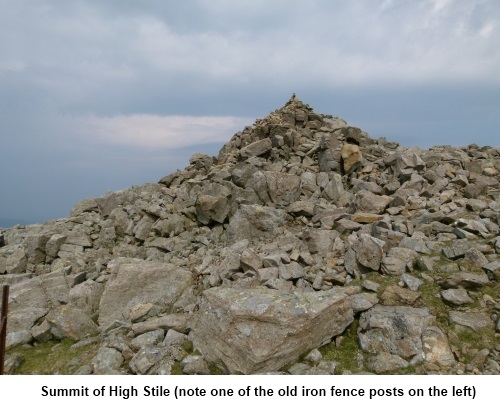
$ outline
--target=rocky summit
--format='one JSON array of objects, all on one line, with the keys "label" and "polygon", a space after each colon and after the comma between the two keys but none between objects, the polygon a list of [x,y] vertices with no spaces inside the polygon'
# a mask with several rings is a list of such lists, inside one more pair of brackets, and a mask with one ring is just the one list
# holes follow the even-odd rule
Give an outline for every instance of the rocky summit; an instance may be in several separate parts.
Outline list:
[{"label": "rocky summit", "polygon": [[58,363],[52,356],[63,343],[70,360],[51,372],[81,374],[250,374],[254,373],[311,374],[401,373],[420,374],[500,374],[500,148],[471,145],[465,147],[437,146],[429,149],[407,148],[381,138],[376,140],[337,117],[320,114],[293,96],[284,106],[234,135],[215,158],[201,153],[191,156],[187,169],[173,173],[157,182],[80,201],[67,217],[40,225],[20,226],[0,230],[0,283],[10,285],[6,367],[9,373],[28,373],[29,352],[47,346],[47,362]]}]

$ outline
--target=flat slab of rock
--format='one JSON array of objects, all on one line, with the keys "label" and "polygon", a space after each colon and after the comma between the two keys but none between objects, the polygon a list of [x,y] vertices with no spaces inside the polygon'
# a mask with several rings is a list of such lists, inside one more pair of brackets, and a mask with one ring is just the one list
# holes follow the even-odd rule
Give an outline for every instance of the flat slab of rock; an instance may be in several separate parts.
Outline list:
[{"label": "flat slab of rock", "polygon": [[484,328],[493,327],[494,323],[486,314],[469,312],[450,311],[450,319],[452,323],[456,324],[470,328],[474,330],[478,330]]},{"label": "flat slab of rock", "polygon": [[457,305],[462,305],[472,303],[473,301],[465,289],[461,288],[456,289],[452,289],[442,290],[440,293],[443,300],[452,304]]},{"label": "flat slab of rock", "polygon": [[353,312],[349,298],[345,294],[337,292],[309,292],[303,293],[278,291],[264,288],[260,289],[213,288],[204,292],[199,312],[193,327],[193,342],[208,360],[223,364],[231,374],[238,373],[249,374],[261,372],[276,371],[282,367],[297,360],[299,356],[319,346],[332,337],[342,333],[353,320]]},{"label": "flat slab of rock", "polygon": [[261,140],[254,142],[246,146],[240,150],[241,157],[248,158],[255,156],[260,156],[268,152],[272,149],[272,144],[270,138],[266,138]]},{"label": "flat slab of rock", "polygon": [[112,273],[110,278],[106,285],[100,301],[98,323],[102,328],[106,328],[115,321],[127,321],[132,308],[139,304],[151,303],[158,306],[165,312],[169,312],[176,301],[193,282],[191,272],[176,267],[168,263],[148,261],[133,259],[120,259],[115,261],[108,266]]}]

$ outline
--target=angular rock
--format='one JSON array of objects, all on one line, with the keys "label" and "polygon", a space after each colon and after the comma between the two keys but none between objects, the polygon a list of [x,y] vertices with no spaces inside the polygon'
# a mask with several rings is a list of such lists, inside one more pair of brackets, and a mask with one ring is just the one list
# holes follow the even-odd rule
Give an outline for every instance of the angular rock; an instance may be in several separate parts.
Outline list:
[{"label": "angular rock", "polygon": [[286,214],[283,210],[257,205],[241,205],[229,222],[226,232],[226,236],[228,243],[233,243],[245,239],[252,239],[265,236],[270,237],[277,235],[280,231],[280,227],[284,225],[286,218]]},{"label": "angular rock", "polygon": [[462,288],[456,289],[449,289],[441,291],[440,293],[443,300],[454,305],[462,305],[472,303],[473,301],[468,294],[466,290]]},{"label": "angular rock", "polygon": [[340,333],[353,321],[352,309],[348,297],[340,293],[319,292],[313,293],[290,293],[265,289],[240,290],[229,288],[213,288],[204,292],[203,298],[193,331],[193,340],[195,345],[209,361],[222,363],[230,373],[239,373],[248,374],[258,372],[274,371],[298,359],[300,355],[318,346],[323,342]]},{"label": "angular rock", "polygon": [[396,305],[413,305],[416,301],[421,295],[421,293],[414,291],[395,285],[392,285],[387,287],[384,291],[381,296],[381,302],[385,305],[391,306]]},{"label": "angular rock", "polygon": [[302,236],[308,247],[310,253],[313,254],[318,253],[324,258],[328,253],[332,252],[333,244],[335,239],[338,235],[338,233],[334,231],[317,229],[311,229],[309,228],[303,231]]},{"label": "angular rock", "polygon": [[19,244],[20,245],[8,245],[0,249],[0,274],[20,274],[26,271],[28,260],[25,250],[23,246]]},{"label": "angular rock", "polygon": [[122,321],[128,318],[131,308],[140,303],[154,303],[165,311],[169,312],[185,290],[193,284],[192,273],[167,263],[145,261],[136,259],[119,259],[107,266],[111,272],[111,276],[105,288],[100,301],[98,322],[101,328],[105,328],[117,320]]},{"label": "angular rock", "polygon": [[299,177],[291,174],[272,172],[265,171],[264,174],[267,184],[269,196],[273,203],[281,205],[288,205],[297,200],[301,190],[300,188],[301,182]]},{"label": "angular rock", "polygon": [[415,251],[409,249],[403,248],[395,247],[390,249],[387,255],[383,259],[381,265],[381,272],[388,275],[397,275],[405,273],[410,266],[410,269],[413,265],[413,262],[418,255]]},{"label": "angular rock", "polygon": [[150,347],[154,346],[163,341],[165,333],[160,329],[147,332],[140,335],[131,340],[130,345],[134,350],[139,350],[145,347]]},{"label": "angular rock", "polygon": [[392,198],[385,196],[379,196],[365,190],[361,190],[360,192],[356,194],[354,203],[357,211],[358,211],[376,214],[382,214],[388,206]]},{"label": "angular rock", "polygon": [[203,224],[208,225],[212,221],[214,221],[221,224],[224,223],[230,210],[230,205],[228,201],[225,197],[221,196],[216,197],[208,195],[200,195],[196,201],[196,205],[197,219]]},{"label": "angular rock", "polygon": [[500,281],[500,261],[496,261],[487,264],[482,267],[487,273],[491,275],[494,280]]},{"label": "angular rock", "polygon": [[28,307],[24,307],[26,308],[21,308],[9,314],[8,319],[8,332],[16,332],[20,331],[29,330],[34,326],[36,322],[48,313],[48,308]]},{"label": "angular rock", "polygon": [[377,271],[379,270],[384,252],[383,250],[385,242],[379,239],[373,237],[366,234],[361,234],[358,239],[358,240],[354,246],[357,261],[362,265],[370,269]]},{"label": "angular rock", "polygon": [[466,312],[450,311],[450,320],[452,323],[467,327],[476,331],[485,328],[493,328],[494,324],[490,317],[482,313]]},{"label": "angular rock", "polygon": [[245,249],[247,250],[243,251],[240,257],[240,266],[244,271],[251,270],[255,271],[255,270],[259,269],[263,266],[263,262],[260,256],[257,254],[251,249]]},{"label": "angular rock", "polygon": [[137,352],[131,360],[129,364],[130,368],[134,374],[142,375],[153,374],[155,370],[155,366],[159,365],[166,355],[167,354],[166,349],[157,347],[145,347]]},{"label": "angular rock", "polygon": [[59,339],[70,338],[74,340],[80,340],[97,334],[98,332],[97,325],[92,321],[90,317],[81,310],[67,306],[61,306],[52,310],[47,314],[46,319],[50,325],[52,334]]},{"label": "angular rock", "polygon": [[462,272],[457,272],[448,277],[441,285],[442,287],[447,289],[461,287],[468,289],[481,287],[487,285],[489,281],[488,277],[483,272],[482,274]]},{"label": "angular rock", "polygon": [[376,294],[364,293],[360,293],[349,296],[353,310],[354,314],[365,311],[376,305],[379,301]]},{"label": "angular rock", "polygon": [[388,353],[383,352],[374,356],[369,360],[367,365],[370,370],[378,374],[399,369],[408,367],[410,365],[409,362],[400,357],[400,356]]},{"label": "angular rock", "polygon": [[292,262],[289,264],[279,266],[279,277],[284,280],[296,280],[303,277],[304,275],[304,271],[302,267],[299,263],[295,262]]},{"label": "angular rock", "polygon": [[69,305],[73,307],[81,310],[90,316],[94,315],[98,312],[100,299],[104,290],[104,285],[91,280],[88,280],[75,286],[69,292]]},{"label": "angular rock", "polygon": [[408,288],[413,291],[418,291],[419,287],[423,284],[423,281],[417,278],[405,273],[406,274],[402,274],[401,279],[407,288]]},{"label": "angular rock", "polygon": [[47,241],[45,247],[45,251],[47,255],[47,256],[56,258],[61,247],[65,242],[67,238],[67,237],[61,234],[54,234],[50,236],[50,237]]},{"label": "angular rock", "polygon": [[122,354],[117,350],[113,348],[107,347],[101,347],[98,352],[96,356],[93,358],[92,362],[94,374],[120,374],[116,371],[120,368],[124,361]]},{"label": "angular rock", "polygon": [[376,306],[361,314],[358,332],[358,337],[360,345],[363,351],[375,354],[384,352],[399,356],[408,361],[416,356],[423,355],[424,349],[422,337],[427,329],[434,324],[435,319],[429,312],[428,308],[416,308],[400,306],[388,306],[376,305]]},{"label": "angular rock", "polygon": [[361,166],[362,160],[362,154],[360,149],[358,145],[352,144],[344,144],[341,150],[341,154],[342,158],[344,173],[349,174],[357,169]]},{"label": "angular rock", "polygon": [[450,348],[448,340],[444,332],[436,326],[430,326],[423,332],[422,339],[425,358],[425,362],[436,364],[445,367],[450,367],[455,365],[455,358]]},{"label": "angular rock", "polygon": [[156,318],[152,318],[140,323],[134,323],[132,326],[132,331],[135,336],[151,331],[159,329],[166,330],[164,331],[174,330],[181,333],[187,333],[190,329],[189,324],[190,316],[186,314],[178,313],[174,313],[167,315],[163,315]]},{"label": "angular rock", "polygon": [[46,244],[49,238],[47,235],[34,234],[36,235],[30,235],[26,238],[25,245],[25,251],[28,258],[28,262],[33,264],[37,264],[44,263],[46,255],[45,248],[46,250]]},{"label": "angular rock", "polygon": [[206,375],[210,374],[210,371],[208,365],[202,356],[196,355],[190,355],[183,359],[181,363],[181,366],[184,373],[190,375]]},{"label": "angular rock", "polygon": [[53,337],[50,324],[45,320],[39,325],[36,325],[31,328],[31,333],[35,341],[39,342],[43,342],[51,340]]},{"label": "angular rock", "polygon": [[6,350],[8,350],[13,347],[21,345],[28,344],[32,341],[33,337],[30,331],[28,330],[19,330],[21,331],[13,332],[7,332],[6,341]]},{"label": "angular rock", "polygon": [[352,198],[352,194],[345,190],[343,184],[341,175],[337,173],[334,173],[330,175],[331,181],[328,183],[323,192],[322,195],[325,199],[330,200],[335,204],[340,207],[346,206],[351,202]]},{"label": "angular rock", "polygon": [[244,158],[248,158],[252,157],[261,156],[269,152],[272,148],[272,143],[269,137],[261,140],[254,142],[248,145],[240,150],[240,155]]}]

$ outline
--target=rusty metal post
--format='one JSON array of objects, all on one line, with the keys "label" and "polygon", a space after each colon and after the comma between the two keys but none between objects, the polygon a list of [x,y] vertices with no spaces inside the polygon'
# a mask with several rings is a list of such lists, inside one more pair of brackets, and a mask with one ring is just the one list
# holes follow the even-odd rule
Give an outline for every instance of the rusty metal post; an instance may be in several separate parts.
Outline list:
[{"label": "rusty metal post", "polygon": [[0,325],[0,375],[4,375],[4,369],[6,346],[7,324],[8,307],[9,287],[10,286],[6,285],[3,287],[2,304],[1,308]]}]

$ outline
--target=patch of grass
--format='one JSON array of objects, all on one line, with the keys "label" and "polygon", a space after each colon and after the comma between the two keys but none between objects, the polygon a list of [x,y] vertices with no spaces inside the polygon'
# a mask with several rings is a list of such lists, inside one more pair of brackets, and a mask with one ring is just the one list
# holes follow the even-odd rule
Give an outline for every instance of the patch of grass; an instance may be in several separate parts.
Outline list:
[{"label": "patch of grass", "polygon": [[171,370],[171,375],[184,375],[183,370],[180,364],[181,363],[177,361],[172,365]]},{"label": "patch of grass", "polygon": [[75,349],[70,348],[75,342],[70,339],[66,339],[60,342],[58,341],[50,341],[38,344],[35,346],[22,346],[13,348],[8,351],[8,354],[21,354],[25,359],[22,365],[15,372],[15,374],[24,375],[32,375],[73,374],[77,368],[85,364],[89,364],[92,358],[97,354],[98,344],[96,343]]},{"label": "patch of grass", "polygon": [[337,363],[336,374],[341,374],[345,371],[359,371],[358,366],[357,357],[361,350],[358,343],[357,332],[359,325],[359,320],[355,319],[353,322],[342,335],[343,339],[339,347],[336,347],[335,343],[333,342],[319,349],[325,361],[334,361]]},{"label": "patch of grass", "polygon": [[463,344],[467,343],[472,347],[480,350],[484,348],[490,348],[494,347],[495,341],[495,333],[493,328],[485,328],[479,329],[475,331],[469,328],[463,327],[456,331],[457,336]]},{"label": "patch of grass", "polygon": [[383,292],[389,285],[393,285],[398,284],[399,280],[400,282],[401,275],[384,275],[380,273],[376,272],[370,272],[369,274],[368,272],[366,279],[375,282],[379,284],[380,286],[377,292],[379,294]]},{"label": "patch of grass", "polygon": [[439,285],[435,283],[430,283],[426,282],[420,287],[419,292],[421,292],[421,296],[418,301],[421,306],[429,308],[429,312],[436,317],[437,323],[446,330],[448,329],[449,325],[449,311],[450,307],[443,301],[439,293],[441,289]]},{"label": "patch of grass", "polygon": [[209,366],[210,374],[211,375],[224,375],[223,371],[219,368],[213,363],[209,363],[208,366]]}]

